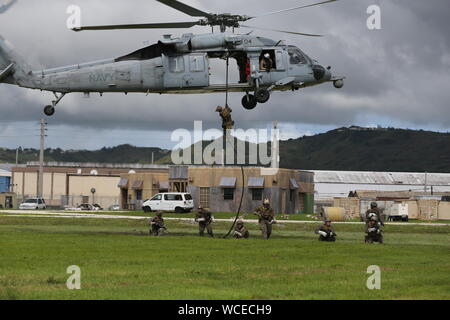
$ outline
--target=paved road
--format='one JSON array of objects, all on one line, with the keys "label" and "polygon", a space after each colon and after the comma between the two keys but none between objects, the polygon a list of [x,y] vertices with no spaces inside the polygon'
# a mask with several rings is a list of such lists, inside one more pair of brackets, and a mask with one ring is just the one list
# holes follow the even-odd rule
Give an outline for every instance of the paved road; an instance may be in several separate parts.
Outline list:
[{"label": "paved road", "polygon": [[[52,211],[37,211],[33,210],[29,211],[17,210],[2,210],[0,213],[0,219],[2,216],[15,217],[30,217],[53,218],[84,218],[107,219],[123,219],[140,220],[149,219],[149,216],[125,216],[118,213],[117,215],[105,214],[100,214],[95,211],[84,211],[83,213],[79,212],[69,211],[56,212]],[[422,226],[450,226],[450,224],[444,223],[421,223],[399,222],[385,222],[386,225]],[[285,223],[290,224],[316,224],[320,221],[309,221],[287,220],[278,220],[278,223],[283,224]],[[163,218],[166,220],[195,222],[193,218]],[[348,224],[361,225],[365,223],[361,222],[332,222],[335,224]],[[234,217],[229,219],[214,219],[218,222],[230,222],[234,221]],[[245,219],[245,222],[252,223],[258,223],[258,220],[254,219]]]}]

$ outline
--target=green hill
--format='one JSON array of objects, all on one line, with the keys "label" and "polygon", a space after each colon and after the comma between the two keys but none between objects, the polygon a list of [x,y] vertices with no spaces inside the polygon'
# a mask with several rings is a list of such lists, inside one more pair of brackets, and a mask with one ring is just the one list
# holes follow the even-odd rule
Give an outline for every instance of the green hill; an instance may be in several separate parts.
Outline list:
[{"label": "green hill", "polygon": [[[450,134],[418,130],[392,129],[371,129],[355,127],[337,129],[324,133],[280,142],[281,167],[286,168],[312,170],[330,170],[423,172],[450,172]],[[95,151],[79,150],[64,151],[60,149],[47,149],[45,155],[45,161],[70,162],[136,163],[151,163],[153,152],[155,164],[169,164],[171,160],[170,151],[157,148],[136,147],[129,145],[122,145],[112,148],[104,148]],[[38,160],[38,150],[32,149],[24,149],[20,154],[20,163]],[[15,163],[15,150],[0,149],[0,162]],[[203,141],[202,146],[204,148],[211,142]],[[249,147],[247,142],[246,153],[247,158]]]}]

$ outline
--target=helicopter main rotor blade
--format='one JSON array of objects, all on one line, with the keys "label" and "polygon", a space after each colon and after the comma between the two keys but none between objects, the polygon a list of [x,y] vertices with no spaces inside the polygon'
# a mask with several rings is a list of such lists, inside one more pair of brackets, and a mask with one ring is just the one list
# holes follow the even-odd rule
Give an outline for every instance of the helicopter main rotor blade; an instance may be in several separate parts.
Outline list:
[{"label": "helicopter main rotor blade", "polygon": [[180,2],[176,0],[155,0],[157,1],[171,7],[188,15],[195,17],[207,17],[211,16],[210,14],[190,6]]},{"label": "helicopter main rotor blade", "polygon": [[173,23],[160,23],[138,24],[115,25],[93,26],[86,26],[78,28],[74,28],[73,31],[99,30],[105,30],[128,29],[154,29],[177,28],[190,28],[194,26],[199,24],[199,22],[177,22]]},{"label": "helicopter main rotor blade", "polygon": [[303,33],[291,31],[287,31],[281,30],[272,29],[257,27],[245,25],[240,25],[240,27],[246,28],[257,29],[267,31],[272,31],[281,33],[285,33],[290,34],[303,36],[314,37],[323,37],[323,35],[315,34]]},{"label": "helicopter main rotor blade", "polygon": [[337,0],[326,0],[328,1],[324,1],[307,5],[304,5],[287,9],[277,11],[264,14],[256,16],[250,17],[250,19],[258,18],[281,13],[291,11],[297,10],[310,7],[316,6],[324,4],[339,1]]},{"label": "helicopter main rotor blade", "polygon": [[4,13],[5,12],[17,2],[17,0],[10,0],[9,2],[3,5],[0,5],[0,13]]}]

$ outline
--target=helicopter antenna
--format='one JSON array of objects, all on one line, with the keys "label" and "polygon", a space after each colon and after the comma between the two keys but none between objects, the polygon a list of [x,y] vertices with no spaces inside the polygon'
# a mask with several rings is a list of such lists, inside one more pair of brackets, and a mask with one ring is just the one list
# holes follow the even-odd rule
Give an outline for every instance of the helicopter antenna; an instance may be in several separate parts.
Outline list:
[{"label": "helicopter antenna", "polygon": [[192,17],[202,18],[196,21],[178,22],[152,23],[131,24],[117,25],[85,26],[74,28],[73,31],[98,30],[134,29],[147,29],[190,28],[196,26],[211,26],[214,34],[214,26],[219,26],[222,33],[226,31],[227,28],[231,28],[233,32],[239,27],[264,30],[303,36],[318,37],[322,35],[292,31],[276,30],[245,25],[241,25],[241,23],[254,19],[282,13],[326,4],[338,1],[339,0],[324,0],[306,5],[303,5],[290,8],[253,16],[241,15],[225,13],[208,13],[183,3],[177,0],[155,0],[165,5],[182,12]]}]

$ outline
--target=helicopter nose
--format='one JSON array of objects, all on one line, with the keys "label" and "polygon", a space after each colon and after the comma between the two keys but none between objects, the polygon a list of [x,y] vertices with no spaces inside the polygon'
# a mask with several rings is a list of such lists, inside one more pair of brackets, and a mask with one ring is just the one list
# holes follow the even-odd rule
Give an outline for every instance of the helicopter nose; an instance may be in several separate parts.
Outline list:
[{"label": "helicopter nose", "polygon": [[322,66],[317,64],[312,67],[314,77],[316,81],[327,81],[331,79],[331,73],[330,69],[326,69]]}]

